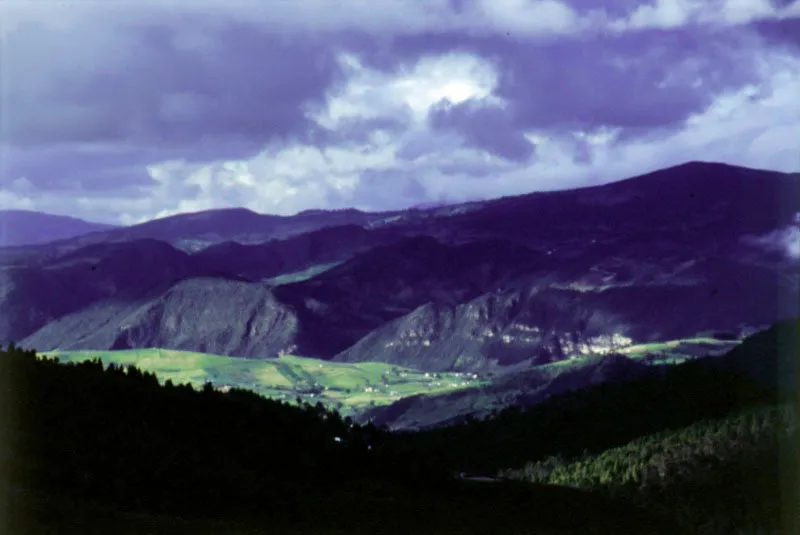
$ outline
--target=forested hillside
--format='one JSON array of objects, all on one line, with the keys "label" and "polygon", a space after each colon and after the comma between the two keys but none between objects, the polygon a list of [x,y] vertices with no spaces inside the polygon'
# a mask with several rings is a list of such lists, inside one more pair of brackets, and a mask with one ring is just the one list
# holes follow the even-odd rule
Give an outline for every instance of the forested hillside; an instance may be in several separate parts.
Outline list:
[{"label": "forested hillside", "polygon": [[588,455],[570,459],[552,456],[540,461],[528,463],[522,469],[501,471],[502,477],[599,491],[661,513],[673,515],[684,527],[704,533],[736,534],[761,533],[797,533],[798,523],[797,463],[796,448],[799,438],[796,408],[789,405],[766,405],[739,411],[719,420],[705,420],[675,431],[666,431],[640,438],[620,447],[609,449],[598,455]]},{"label": "forested hillside", "polygon": [[614,533],[676,533],[670,523],[627,505],[615,503],[602,496],[575,490],[513,484],[485,485],[453,480],[451,467],[424,449],[406,449],[391,435],[372,426],[356,426],[319,406],[293,407],[236,389],[221,394],[209,385],[201,391],[169,383],[161,387],[154,375],[132,368],[104,367],[99,361],[65,365],[13,347],[0,353],[0,442],[3,446],[0,469],[3,507],[0,511],[0,526],[4,533],[79,533],[96,532],[135,533],[147,521],[149,529],[173,533],[188,517],[200,531],[251,533],[268,529],[273,533],[485,533],[496,530],[519,534]]}]

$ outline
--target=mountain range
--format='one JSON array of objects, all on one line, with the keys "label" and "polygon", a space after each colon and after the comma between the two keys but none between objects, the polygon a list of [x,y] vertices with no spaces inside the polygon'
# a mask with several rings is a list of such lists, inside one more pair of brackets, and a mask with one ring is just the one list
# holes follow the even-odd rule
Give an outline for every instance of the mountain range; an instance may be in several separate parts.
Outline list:
[{"label": "mountain range", "polygon": [[99,228],[90,224],[76,236],[43,232],[21,236],[0,251],[0,343],[14,342],[39,351],[160,347],[259,359],[291,354],[345,362],[379,361],[430,371],[488,372],[501,374],[585,356],[601,356],[633,345],[719,334],[738,339],[781,320],[800,316],[797,242],[800,238],[800,176],[697,161],[605,185],[385,213],[314,210],[291,216],[261,215],[241,208],[178,215],[127,227]]},{"label": "mountain range", "polygon": [[57,240],[73,238],[95,232],[110,231],[118,227],[106,224],[89,222],[77,218],[65,216],[48,214],[26,210],[0,210],[0,247],[7,247],[48,243]]}]

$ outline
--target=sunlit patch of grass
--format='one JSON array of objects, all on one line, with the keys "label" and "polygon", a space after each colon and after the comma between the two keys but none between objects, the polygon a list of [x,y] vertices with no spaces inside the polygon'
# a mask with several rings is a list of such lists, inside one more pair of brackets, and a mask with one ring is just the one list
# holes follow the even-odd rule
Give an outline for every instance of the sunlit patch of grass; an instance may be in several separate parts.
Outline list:
[{"label": "sunlit patch of grass", "polygon": [[314,277],[339,265],[342,262],[333,262],[331,263],[319,264],[311,266],[307,269],[295,272],[283,274],[278,276],[267,279],[264,282],[271,286],[276,286],[304,281]]},{"label": "sunlit patch of grass", "polygon": [[705,337],[698,337],[653,343],[632,345],[616,351],[631,358],[639,358],[657,354],[661,354],[676,358],[683,359],[693,356],[718,355],[728,351],[741,342],[734,340],[722,340]]},{"label": "sunlit patch of grass", "polygon": [[45,351],[44,356],[57,357],[63,362],[80,362],[99,358],[106,366],[112,363],[122,366],[134,365],[142,371],[153,372],[162,383],[169,380],[176,384],[190,384],[199,389],[208,381],[218,388],[238,388],[247,389],[268,397],[294,403],[297,397],[312,403],[321,402],[325,405],[337,408],[345,414],[372,406],[388,404],[408,396],[448,392],[473,387],[482,383],[465,374],[449,373],[435,374],[379,362],[341,363],[290,355],[267,359],[248,359],[195,352],[151,348],[113,351]]}]

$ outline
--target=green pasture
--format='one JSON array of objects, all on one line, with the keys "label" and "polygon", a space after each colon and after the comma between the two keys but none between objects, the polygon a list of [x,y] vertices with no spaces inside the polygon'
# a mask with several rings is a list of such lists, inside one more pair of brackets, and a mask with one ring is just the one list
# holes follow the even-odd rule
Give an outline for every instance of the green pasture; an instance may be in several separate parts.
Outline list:
[{"label": "green pasture", "polygon": [[162,383],[170,379],[174,384],[192,384],[196,389],[210,381],[217,389],[240,388],[251,390],[267,397],[294,402],[298,396],[304,401],[315,403],[319,401],[328,406],[337,408],[345,415],[373,406],[387,404],[411,395],[447,392],[476,386],[482,383],[468,374],[448,373],[433,374],[405,367],[376,362],[356,363],[340,363],[296,356],[285,356],[267,359],[249,359],[186,351],[149,348],[148,349],[80,351],[50,351],[41,354],[50,357],[56,357],[62,362],[81,362],[98,358],[107,366],[112,363],[123,366],[134,365],[141,370],[155,373]]}]

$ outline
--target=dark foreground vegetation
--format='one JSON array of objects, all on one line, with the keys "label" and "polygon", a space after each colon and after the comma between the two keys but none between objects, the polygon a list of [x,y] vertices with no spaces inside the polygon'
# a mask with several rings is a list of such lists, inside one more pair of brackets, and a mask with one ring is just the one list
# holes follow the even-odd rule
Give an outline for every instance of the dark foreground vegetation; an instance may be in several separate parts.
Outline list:
[{"label": "dark foreground vegetation", "polygon": [[[528,410],[506,410],[489,419],[414,434],[391,434],[373,426],[358,426],[319,405],[291,406],[236,389],[222,394],[209,386],[198,392],[187,386],[160,385],[154,376],[132,368],[105,367],[98,361],[68,366],[13,347],[0,353],[0,504],[0,532],[7,533],[199,533],[616,533],[791,533],[796,502],[796,408],[786,387],[777,388],[769,373],[750,379],[741,347],[736,355],[736,366],[719,365],[725,360],[692,362],[631,380],[556,397]],[[481,483],[455,480],[451,475],[459,471],[505,476],[534,482]],[[782,346],[759,361],[763,372],[765,360],[797,351],[781,329]],[[769,344],[753,345],[760,353]]]},{"label": "dark foreground vegetation", "polygon": [[796,413],[790,406],[764,406],[741,411],[719,420],[703,421],[679,430],[663,432],[637,439],[621,447],[609,449],[598,455],[588,455],[568,460],[559,456],[527,464],[522,470],[506,470],[502,476],[531,482],[569,486],[599,492],[673,516],[684,526],[696,528],[701,533],[747,534],[752,533],[796,533],[797,495],[793,486],[797,481],[796,445],[798,441]]},{"label": "dark foreground vegetation", "polygon": [[154,376],[132,368],[103,367],[99,361],[65,365],[12,347],[0,355],[0,377],[2,381],[2,465],[4,533],[103,533],[178,532],[182,529],[204,532],[246,533],[264,530],[280,533],[483,533],[496,530],[511,533],[636,533],[642,529],[666,533],[662,523],[630,506],[617,505],[584,491],[514,484],[489,485],[452,480],[450,469],[424,454],[397,449],[391,436],[372,426],[356,426],[319,406],[290,406],[243,391],[219,392],[209,387],[198,392],[187,386],[160,385]]}]

